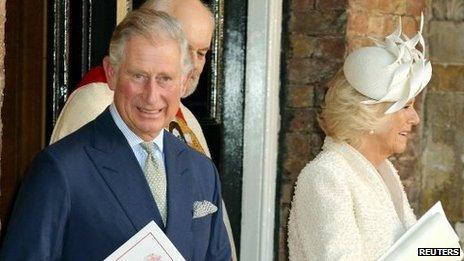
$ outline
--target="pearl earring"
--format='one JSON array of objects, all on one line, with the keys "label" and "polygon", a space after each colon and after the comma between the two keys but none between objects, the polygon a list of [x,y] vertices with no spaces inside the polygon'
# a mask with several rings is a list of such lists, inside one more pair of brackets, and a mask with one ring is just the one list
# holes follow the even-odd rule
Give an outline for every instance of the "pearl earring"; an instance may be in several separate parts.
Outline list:
[{"label": "pearl earring", "polygon": [[369,135],[373,135],[375,133],[374,130],[370,130],[369,133]]}]

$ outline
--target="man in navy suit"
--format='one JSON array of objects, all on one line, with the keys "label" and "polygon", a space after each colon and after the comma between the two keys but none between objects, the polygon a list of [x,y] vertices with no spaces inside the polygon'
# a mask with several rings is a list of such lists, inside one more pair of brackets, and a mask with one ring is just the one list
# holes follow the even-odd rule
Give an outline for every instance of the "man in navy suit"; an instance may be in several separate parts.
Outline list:
[{"label": "man in navy suit", "polygon": [[102,260],[153,219],[187,260],[231,260],[230,247],[222,217],[220,182],[214,165],[208,158],[192,149],[162,129],[174,117],[188,81],[191,63],[188,53],[188,46],[178,23],[165,14],[142,8],[130,13],[114,31],[108,54],[103,63],[109,87],[114,91],[114,101],[100,116],[77,131],[45,149],[34,160],[20,190],[12,215],[0,256],[0,260]]}]

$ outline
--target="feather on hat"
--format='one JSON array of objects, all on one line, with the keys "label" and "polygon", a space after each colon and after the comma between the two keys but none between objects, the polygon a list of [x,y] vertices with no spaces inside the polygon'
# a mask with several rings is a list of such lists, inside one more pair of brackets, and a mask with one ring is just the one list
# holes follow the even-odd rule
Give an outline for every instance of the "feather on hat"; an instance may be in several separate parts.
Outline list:
[{"label": "feather on hat", "polygon": [[[395,102],[384,114],[392,113],[400,110],[410,100],[418,94],[427,84],[430,80],[432,71],[431,63],[425,59],[425,43],[422,35],[423,23],[423,15],[421,14],[420,30],[414,37],[410,39],[402,33],[401,18],[396,30],[382,41],[371,38],[374,42],[376,46],[364,47],[360,48],[349,54],[345,61],[343,68],[344,73],[347,80],[357,91],[372,99],[361,102],[365,104],[375,104],[383,102]],[[422,51],[415,48],[420,43]]]}]

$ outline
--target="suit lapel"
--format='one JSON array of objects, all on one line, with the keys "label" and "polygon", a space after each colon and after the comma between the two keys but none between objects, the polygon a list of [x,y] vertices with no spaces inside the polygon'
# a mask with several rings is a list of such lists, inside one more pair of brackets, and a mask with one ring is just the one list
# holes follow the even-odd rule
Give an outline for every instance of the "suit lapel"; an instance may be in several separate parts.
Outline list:
[{"label": "suit lapel", "polygon": [[132,150],[124,136],[117,127],[112,118],[107,108],[95,121],[95,139],[94,146],[86,148],[87,153],[93,162],[102,177],[121,206],[136,231],[141,229],[153,219],[163,230],[164,226],[160,215],[143,173]]},{"label": "suit lapel", "polygon": [[192,187],[193,185],[193,178],[189,169],[187,168],[189,159],[186,155],[185,149],[185,145],[180,141],[169,133],[165,133],[164,138],[164,149],[165,161],[168,185],[168,215],[167,228],[166,232],[168,236],[181,253],[190,253],[191,240],[189,240],[189,236],[192,219],[193,197]]}]

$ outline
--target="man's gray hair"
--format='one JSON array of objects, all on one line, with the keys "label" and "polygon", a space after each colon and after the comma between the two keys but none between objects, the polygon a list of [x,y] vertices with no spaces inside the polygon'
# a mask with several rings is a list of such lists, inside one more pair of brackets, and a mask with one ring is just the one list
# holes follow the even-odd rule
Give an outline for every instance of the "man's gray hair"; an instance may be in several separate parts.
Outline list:
[{"label": "man's gray hair", "polygon": [[115,29],[110,42],[109,51],[109,56],[110,64],[117,70],[119,70],[119,66],[124,55],[127,42],[134,36],[141,36],[155,43],[157,38],[166,38],[174,40],[178,45],[181,57],[181,65],[182,73],[184,76],[192,69],[192,64],[189,53],[188,44],[181,27],[179,23],[167,14],[163,12],[145,8],[140,8],[130,12],[124,19]]}]

